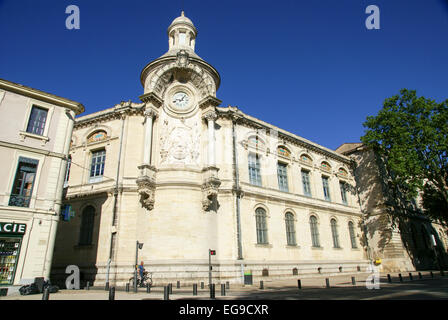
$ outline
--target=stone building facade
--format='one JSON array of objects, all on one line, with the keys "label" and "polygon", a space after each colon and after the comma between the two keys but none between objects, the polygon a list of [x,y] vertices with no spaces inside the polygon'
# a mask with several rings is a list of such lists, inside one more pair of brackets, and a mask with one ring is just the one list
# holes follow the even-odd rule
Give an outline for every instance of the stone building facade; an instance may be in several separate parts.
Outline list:
[{"label": "stone building facade", "polygon": [[[65,192],[65,203],[71,206],[74,216],[59,224],[54,255],[53,279],[64,279],[66,265],[79,265],[83,278],[99,285],[109,282],[122,285],[130,280],[138,253],[138,262],[143,261],[157,284],[180,280],[186,282],[208,281],[209,249],[216,250],[216,255],[211,257],[214,279],[241,283],[244,275],[250,273],[254,278],[364,271],[368,263],[361,228],[363,218],[358,202],[350,158],[248,115],[236,107],[221,107],[217,94],[220,84],[219,72],[195,53],[197,29],[183,13],[168,27],[169,51],[148,64],[141,73],[141,83],[144,89],[139,103],[123,102],[111,108],[76,118],[70,151],[71,161]],[[140,250],[136,248],[137,241],[144,244]]]},{"label": "stone building facade", "polygon": [[54,244],[61,208],[64,176],[75,116],[83,112],[84,108],[80,103],[8,81],[0,79],[0,151],[1,157],[0,174],[2,178],[0,184],[0,286],[10,286],[33,282],[35,277],[49,278],[50,274]]}]

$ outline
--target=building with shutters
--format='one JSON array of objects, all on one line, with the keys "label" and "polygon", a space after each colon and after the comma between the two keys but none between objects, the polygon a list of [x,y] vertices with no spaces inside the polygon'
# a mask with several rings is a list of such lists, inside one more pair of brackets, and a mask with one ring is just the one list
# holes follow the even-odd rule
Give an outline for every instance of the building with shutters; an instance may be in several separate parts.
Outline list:
[{"label": "building with shutters", "polygon": [[61,202],[63,194],[63,185],[75,116],[83,112],[84,108],[80,103],[38,90],[8,81],[0,79],[0,151],[1,157],[0,174],[2,178],[0,182],[0,287],[30,283],[37,277],[49,278],[56,232],[61,211]]}]

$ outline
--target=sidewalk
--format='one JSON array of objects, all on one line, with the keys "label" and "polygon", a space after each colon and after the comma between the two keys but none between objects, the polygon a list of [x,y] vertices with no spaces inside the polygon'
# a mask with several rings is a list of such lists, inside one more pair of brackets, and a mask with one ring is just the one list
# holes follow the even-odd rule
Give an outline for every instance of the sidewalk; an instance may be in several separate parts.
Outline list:
[{"label": "sidewalk", "polygon": [[[366,280],[370,274],[362,273],[364,274],[325,275],[317,277],[301,278],[298,275],[295,279],[275,280],[263,279],[263,289],[260,289],[260,283],[255,283],[249,286],[244,286],[240,284],[230,284],[230,289],[226,289],[225,296],[221,296],[221,284],[215,284],[215,299],[222,300],[255,299],[280,299],[284,296],[292,297],[296,299],[304,298],[307,293],[310,299],[319,299],[321,293],[329,293],[337,295],[335,290],[340,290],[342,297],[348,296],[344,294],[349,292],[356,300],[357,294],[360,290],[367,291],[366,286]],[[419,279],[418,272],[412,272],[413,280],[411,281],[409,277],[409,273],[402,273],[402,277],[403,283],[399,281],[398,273],[391,274],[392,279],[392,283],[388,282],[387,274],[381,274],[380,283],[382,288],[393,287],[399,285],[413,285],[412,289],[422,283],[424,283],[426,287],[431,286],[431,280],[448,280],[448,276],[442,277],[438,271],[433,271],[433,279],[429,272],[422,272],[423,279]],[[90,290],[61,290],[56,293],[50,294],[49,300],[109,300],[109,292],[101,288],[92,287]],[[152,287],[150,293],[147,293],[145,288],[139,288],[139,292],[135,293],[133,291],[127,292],[122,288],[117,288],[115,294],[115,300],[164,300],[164,287]],[[198,295],[194,296],[192,290],[192,286],[187,286],[177,289],[175,284],[173,284],[172,293],[169,297],[170,300],[210,300],[210,293],[207,286],[202,290],[198,285]],[[42,294],[22,296],[18,293],[14,293],[5,297],[0,297],[0,300],[42,300]],[[326,278],[329,278],[329,283],[331,290],[326,289]],[[301,282],[301,289],[298,288],[298,278]],[[355,277],[356,283],[352,285],[352,277]],[[444,281],[443,285],[448,284],[448,281]],[[296,294],[301,293],[301,298]],[[329,299],[333,299],[331,295]]]}]

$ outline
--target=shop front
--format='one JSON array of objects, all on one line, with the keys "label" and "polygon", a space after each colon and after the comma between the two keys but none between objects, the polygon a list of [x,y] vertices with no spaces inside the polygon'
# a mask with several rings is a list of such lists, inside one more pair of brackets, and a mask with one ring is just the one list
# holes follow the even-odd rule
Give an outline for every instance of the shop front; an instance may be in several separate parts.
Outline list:
[{"label": "shop front", "polygon": [[13,284],[21,249],[22,241],[24,235],[26,231],[26,224],[22,224],[11,222],[0,222],[0,286],[7,286]]}]

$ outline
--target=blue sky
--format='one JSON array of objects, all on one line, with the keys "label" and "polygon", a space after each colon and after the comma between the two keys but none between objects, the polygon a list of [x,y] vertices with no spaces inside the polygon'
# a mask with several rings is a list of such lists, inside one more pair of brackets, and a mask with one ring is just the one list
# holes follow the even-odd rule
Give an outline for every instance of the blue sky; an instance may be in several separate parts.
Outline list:
[{"label": "blue sky", "polygon": [[[283,0],[273,1],[137,0],[118,1],[110,0],[0,0],[0,77],[83,103],[86,108],[85,114],[111,107],[122,101],[138,101],[143,89],[140,83],[140,72],[147,63],[165,53],[168,49],[167,28],[173,19],[180,15],[182,4],[186,14],[193,21],[199,32],[196,44],[196,53],[215,67],[220,73],[222,81],[217,97],[223,101],[222,106],[238,106],[243,112],[332,149],[345,142],[357,142],[364,132],[362,124],[368,115],[375,115],[382,106],[384,99],[398,93],[401,88],[416,89],[418,94],[440,101],[448,99],[448,0],[325,0],[313,1]],[[380,30],[368,30],[365,26],[366,15],[365,10],[368,5],[377,5],[380,10]],[[67,30],[65,8],[72,3],[80,8],[80,30]]]}]

